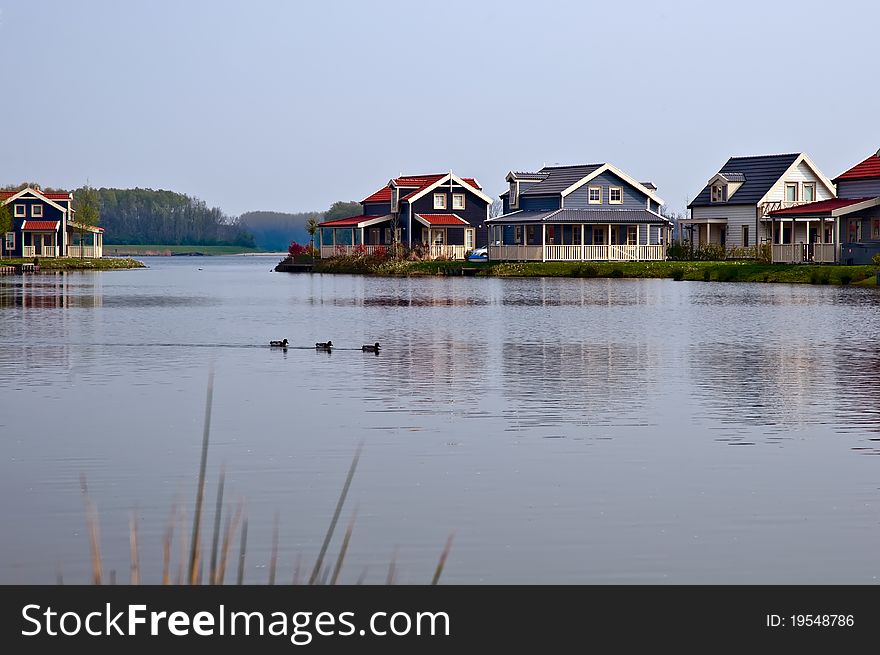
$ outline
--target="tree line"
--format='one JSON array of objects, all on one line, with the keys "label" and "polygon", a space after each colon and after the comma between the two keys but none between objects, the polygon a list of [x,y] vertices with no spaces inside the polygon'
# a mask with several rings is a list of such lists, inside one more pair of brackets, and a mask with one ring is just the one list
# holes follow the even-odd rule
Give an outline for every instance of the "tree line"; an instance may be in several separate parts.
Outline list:
[{"label": "tree line", "polygon": [[355,201],[336,201],[326,212],[311,212],[289,213],[270,211],[253,211],[242,214],[239,218],[240,224],[252,233],[257,246],[262,249],[276,251],[287,251],[292,241],[305,245],[309,243],[311,237],[308,232],[308,224],[311,219],[318,222],[362,214],[361,204]]}]

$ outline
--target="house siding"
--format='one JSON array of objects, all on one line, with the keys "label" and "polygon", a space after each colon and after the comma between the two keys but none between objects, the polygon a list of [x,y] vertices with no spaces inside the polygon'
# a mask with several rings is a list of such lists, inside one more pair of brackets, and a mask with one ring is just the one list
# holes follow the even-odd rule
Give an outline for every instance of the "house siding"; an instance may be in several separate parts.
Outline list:
[{"label": "house siding", "polygon": [[390,213],[390,203],[363,203],[363,209],[364,215],[375,216],[381,216]]},{"label": "house siding", "polygon": [[[742,225],[749,225],[749,246],[754,247],[762,238],[769,237],[769,234],[764,234],[764,225],[758,226],[757,240],[755,235],[756,225],[757,207],[753,205],[738,205],[721,204],[710,207],[694,207],[691,211],[691,216],[694,221],[710,219],[727,219],[727,225],[725,241],[727,247],[743,247],[742,232]],[[720,225],[713,224],[712,229],[712,243],[720,243]],[[701,228],[700,234],[705,234],[705,229]]]},{"label": "house siding", "polygon": [[[588,201],[588,193],[589,187],[602,186],[602,206],[606,207],[626,209],[642,209],[646,207],[647,196],[645,194],[610,172],[605,172],[587,182],[573,191],[564,198],[564,207],[569,208],[575,208],[584,209],[595,208],[600,205],[590,205]],[[610,204],[609,199],[609,187],[619,187],[623,189],[623,204]]]},{"label": "house siding", "polygon": [[824,184],[805,162],[801,162],[798,167],[784,175],[771,187],[767,200],[770,201],[785,201],[785,184],[789,182],[798,182],[798,200],[803,200],[803,182],[814,182],[816,185],[816,200],[818,201],[831,199],[835,197],[834,192],[826,188]]},{"label": "house siding", "polygon": [[[457,215],[468,222],[475,230],[475,247],[481,247],[488,243],[488,229],[485,223],[487,216],[488,203],[468,189],[455,188],[450,192],[447,186],[429,192],[417,200],[411,206],[412,210],[419,214],[453,213]],[[465,209],[452,209],[452,194],[465,193]],[[444,193],[446,197],[446,210],[434,209],[434,193]],[[414,233],[413,244],[418,242]],[[410,203],[404,203],[409,210]],[[449,240],[450,244],[455,243]]]},{"label": "house siding", "polygon": [[559,195],[555,196],[528,196],[520,198],[519,209],[531,211],[542,210],[550,210],[559,209],[561,200]]},{"label": "house siding", "polygon": [[838,197],[843,198],[861,198],[876,197],[880,196],[880,179],[864,179],[862,180],[840,180],[837,184]]}]

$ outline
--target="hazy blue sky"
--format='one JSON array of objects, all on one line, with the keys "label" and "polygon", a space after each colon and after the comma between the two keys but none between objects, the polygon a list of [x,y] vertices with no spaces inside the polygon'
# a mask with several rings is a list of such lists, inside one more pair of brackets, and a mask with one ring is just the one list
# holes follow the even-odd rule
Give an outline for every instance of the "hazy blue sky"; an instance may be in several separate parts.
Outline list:
[{"label": "hazy blue sky", "polygon": [[447,171],[477,177],[491,196],[502,192],[508,169],[536,169],[543,164],[611,161],[640,180],[653,180],[670,207],[680,210],[730,155],[807,151],[828,176],[833,176],[880,148],[880,84],[878,80],[878,3],[840,1],[632,2],[478,1],[412,2],[325,2],[0,1],[0,66],[3,74],[1,184],[31,180],[68,189],[88,181],[95,186],[167,188],[195,195],[231,214],[258,209],[294,211],[326,208],[335,199],[361,199],[398,174]]}]

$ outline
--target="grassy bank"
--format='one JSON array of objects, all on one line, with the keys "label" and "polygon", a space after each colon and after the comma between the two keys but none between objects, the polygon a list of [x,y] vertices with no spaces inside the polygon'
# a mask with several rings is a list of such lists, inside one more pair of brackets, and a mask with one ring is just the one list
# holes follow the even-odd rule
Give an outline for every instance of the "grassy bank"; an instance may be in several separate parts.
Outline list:
[{"label": "grassy bank", "polygon": [[104,251],[105,255],[120,256],[159,256],[182,255],[228,255],[256,253],[261,251],[256,248],[250,248],[238,246],[229,246],[217,245],[213,246],[185,245],[165,245],[159,244],[137,245],[128,245],[104,244]]},{"label": "grassy bank", "polygon": [[[106,257],[97,259],[85,258],[44,258],[39,260],[40,271],[94,270],[106,270],[142,268],[146,266],[141,262],[133,259],[123,258]],[[8,266],[25,263],[32,263],[33,259],[12,258],[0,260],[0,266]]]},{"label": "grassy bank", "polygon": [[340,258],[317,261],[314,273],[343,273],[387,276],[462,275],[462,269],[472,269],[466,272],[479,276],[510,277],[647,278],[669,278],[679,280],[702,281],[829,284],[839,285],[855,284],[875,286],[875,266],[800,265],[772,264],[750,261],[722,261],[714,262],[692,261],[630,262],[522,262],[474,263],[455,261],[380,261],[367,257]]}]

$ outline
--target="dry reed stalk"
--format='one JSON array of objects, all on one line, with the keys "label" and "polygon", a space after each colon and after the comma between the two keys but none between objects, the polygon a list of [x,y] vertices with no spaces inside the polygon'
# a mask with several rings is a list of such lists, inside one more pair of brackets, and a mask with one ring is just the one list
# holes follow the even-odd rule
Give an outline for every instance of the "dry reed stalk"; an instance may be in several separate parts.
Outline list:
[{"label": "dry reed stalk", "polygon": [[336,585],[348,548],[357,514],[357,510],[355,510],[347,527],[343,540],[338,558],[330,581],[330,585]]},{"label": "dry reed stalk", "polygon": [[221,522],[222,508],[225,479],[225,466],[221,466],[215,510],[214,525],[209,573],[209,584],[213,584],[216,578],[217,564]]},{"label": "dry reed stalk", "polygon": [[189,552],[189,547],[187,533],[186,529],[187,523],[185,506],[181,506],[180,513],[180,523],[181,545],[180,557],[177,574],[176,585],[180,585],[184,584],[185,567]]},{"label": "dry reed stalk", "polygon": [[232,537],[237,529],[243,514],[243,503],[240,502],[236,510],[231,519],[227,517],[224,533],[223,543],[217,570],[215,577],[212,583],[222,585],[224,582],[230,546]]},{"label": "dry reed stalk", "polygon": [[163,558],[162,581],[162,585],[170,585],[170,574],[171,554],[174,526],[177,510],[176,503],[172,505],[172,509],[163,539]]},{"label": "dry reed stalk", "polygon": [[389,566],[388,574],[386,580],[386,585],[391,585],[395,584],[396,574],[396,562],[398,554],[398,548],[395,546]]},{"label": "dry reed stalk", "polygon": [[137,518],[135,510],[130,515],[130,546],[131,562],[130,585],[140,585],[140,570],[139,561],[138,538]]},{"label": "dry reed stalk", "polygon": [[246,517],[243,522],[241,537],[239,556],[237,580],[237,585],[242,585],[243,581],[245,564],[246,551],[248,527],[248,522]]},{"label": "dry reed stalk", "polygon": [[442,552],[431,584],[436,586],[438,583],[451,548],[454,537],[454,532],[449,534],[449,536]]},{"label": "dry reed stalk", "polygon": [[279,528],[279,513],[277,509],[274,515],[273,530],[272,546],[269,569],[269,578],[268,583],[270,586],[275,584],[278,550]]},{"label": "dry reed stalk", "polygon": [[213,366],[209,371],[207,391],[201,456],[197,491],[195,505],[189,563],[189,584],[196,584],[200,576],[200,553],[201,549],[200,538],[201,517],[204,498],[204,492],[207,458],[209,442],[210,427],[214,382]]},{"label": "dry reed stalk", "polygon": [[329,527],[313,570],[309,580],[310,585],[315,584],[321,569],[326,552],[333,535],[335,528],[354,475],[362,449],[362,445],[359,445],[355,454],[341,493]]},{"label": "dry reed stalk", "polygon": [[92,574],[93,584],[97,585],[101,585],[103,581],[102,562],[100,548],[100,540],[97,510],[88,493],[87,482],[84,474],[80,477],[81,489],[85,506],[87,526],[90,544],[90,552],[92,567]]},{"label": "dry reed stalk", "polygon": [[302,555],[298,552],[295,562],[293,576],[291,585],[300,585],[300,576]]}]

